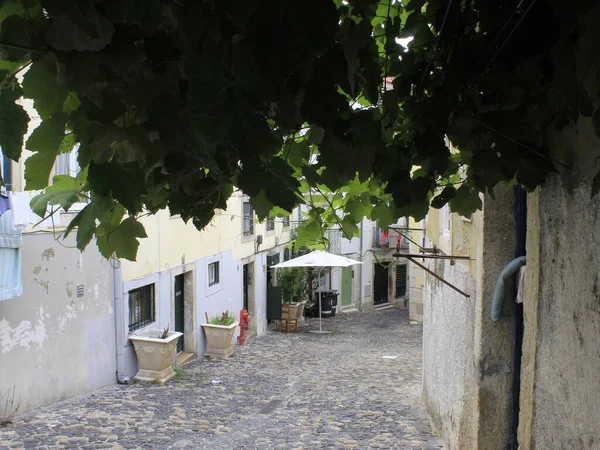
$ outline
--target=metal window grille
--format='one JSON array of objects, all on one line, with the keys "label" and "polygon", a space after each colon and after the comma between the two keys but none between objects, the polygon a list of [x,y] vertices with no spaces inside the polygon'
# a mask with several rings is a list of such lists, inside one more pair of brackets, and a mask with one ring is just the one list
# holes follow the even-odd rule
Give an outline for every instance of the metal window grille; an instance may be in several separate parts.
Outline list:
[{"label": "metal window grille", "polygon": [[405,296],[406,292],[407,282],[407,264],[396,265],[396,293],[395,297],[398,298]]},{"label": "metal window grille", "polygon": [[254,216],[253,218],[254,213],[252,205],[248,200],[243,203],[243,235],[252,235],[254,232],[253,226],[254,224]]},{"label": "metal window grille", "polygon": [[155,288],[154,284],[151,284],[129,291],[129,331],[133,331],[141,328],[155,321]]},{"label": "metal window grille", "polygon": [[283,217],[283,227],[289,227],[290,225],[290,216],[287,216]]},{"label": "metal window grille", "polygon": [[273,219],[268,219],[266,222],[266,231],[273,231],[275,228],[275,223]]},{"label": "metal window grille", "polygon": [[209,277],[209,286],[215,285],[215,284],[219,283],[219,263],[217,260],[216,262],[210,263],[208,267]]}]

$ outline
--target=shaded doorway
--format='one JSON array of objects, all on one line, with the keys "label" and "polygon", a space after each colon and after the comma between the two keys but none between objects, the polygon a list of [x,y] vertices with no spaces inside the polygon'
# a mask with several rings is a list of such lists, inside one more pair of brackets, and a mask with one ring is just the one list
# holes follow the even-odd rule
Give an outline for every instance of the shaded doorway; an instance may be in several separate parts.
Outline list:
[{"label": "shaded doorway", "polygon": [[342,268],[341,296],[341,306],[344,307],[352,306],[352,285],[354,272],[351,267]]},{"label": "shaded doorway", "polygon": [[379,304],[388,302],[388,268],[380,264],[376,263],[374,266],[374,279],[373,283],[374,291],[374,304]]},{"label": "shaded doorway", "polygon": [[254,262],[250,262],[243,265],[243,306],[248,312],[251,319],[248,325],[248,332],[247,336],[250,337],[255,335],[257,330],[257,311],[255,295],[255,285]]}]

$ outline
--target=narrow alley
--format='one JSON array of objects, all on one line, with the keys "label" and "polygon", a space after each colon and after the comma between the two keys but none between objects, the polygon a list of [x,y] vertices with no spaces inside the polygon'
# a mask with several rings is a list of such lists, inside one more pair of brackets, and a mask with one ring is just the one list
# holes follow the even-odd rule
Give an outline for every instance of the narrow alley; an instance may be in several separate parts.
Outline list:
[{"label": "narrow alley", "polygon": [[115,386],[18,416],[13,423],[0,430],[0,449],[30,448],[223,449],[306,449],[332,448],[437,449],[444,446],[433,434],[419,399],[421,380],[422,326],[409,324],[407,313],[401,310],[389,310],[341,315],[323,322],[323,328],[332,333],[320,335],[306,332],[318,328],[318,319],[308,319],[298,333],[269,332],[248,341],[245,347],[235,346],[235,355],[227,361],[196,361],[184,366],[175,380],[163,385],[136,384]]}]

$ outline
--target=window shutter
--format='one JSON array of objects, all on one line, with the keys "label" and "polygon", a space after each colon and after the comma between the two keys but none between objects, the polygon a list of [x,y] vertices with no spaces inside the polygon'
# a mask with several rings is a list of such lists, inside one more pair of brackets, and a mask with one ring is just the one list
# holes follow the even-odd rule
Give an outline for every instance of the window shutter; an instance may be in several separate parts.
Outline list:
[{"label": "window shutter", "polygon": [[405,296],[406,292],[407,280],[407,264],[396,265],[396,293],[395,297],[398,298]]}]

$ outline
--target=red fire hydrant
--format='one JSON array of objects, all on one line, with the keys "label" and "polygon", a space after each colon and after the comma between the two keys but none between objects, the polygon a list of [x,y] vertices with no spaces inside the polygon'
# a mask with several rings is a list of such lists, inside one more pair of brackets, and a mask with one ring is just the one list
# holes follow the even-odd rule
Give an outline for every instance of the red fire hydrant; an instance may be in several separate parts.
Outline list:
[{"label": "red fire hydrant", "polygon": [[246,337],[245,335],[246,329],[250,320],[250,315],[249,317],[248,311],[243,308],[240,312],[240,321],[239,319],[240,334],[238,337],[238,344],[240,345],[244,345]]}]

